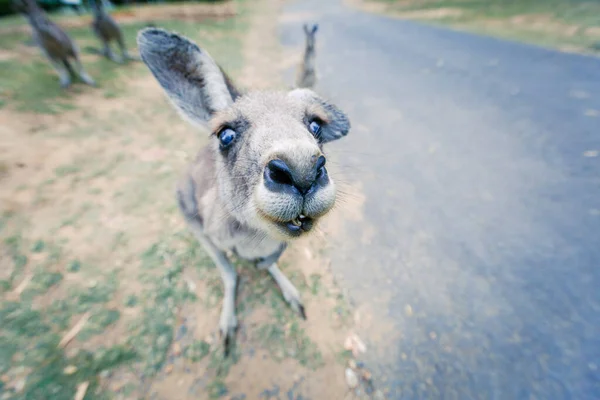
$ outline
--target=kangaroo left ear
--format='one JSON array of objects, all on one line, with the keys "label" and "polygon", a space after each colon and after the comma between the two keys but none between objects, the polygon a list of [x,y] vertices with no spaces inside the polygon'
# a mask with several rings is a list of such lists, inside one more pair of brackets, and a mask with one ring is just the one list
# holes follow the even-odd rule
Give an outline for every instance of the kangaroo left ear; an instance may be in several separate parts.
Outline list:
[{"label": "kangaroo left ear", "polygon": [[141,57],[169,97],[174,106],[184,118],[197,125],[206,125],[214,114],[229,107],[240,94],[227,76],[208,53],[189,40],[179,35],[155,28],[147,28],[138,32],[138,45]]},{"label": "kangaroo left ear", "polygon": [[313,28],[312,29],[312,34],[315,34],[317,32],[318,28],[318,24],[314,24]]}]

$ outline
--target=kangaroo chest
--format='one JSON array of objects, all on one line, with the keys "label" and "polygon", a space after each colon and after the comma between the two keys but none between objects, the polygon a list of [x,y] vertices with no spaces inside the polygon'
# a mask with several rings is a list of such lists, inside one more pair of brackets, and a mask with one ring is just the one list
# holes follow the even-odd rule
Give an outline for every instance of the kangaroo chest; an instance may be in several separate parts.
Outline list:
[{"label": "kangaroo chest", "polygon": [[265,260],[271,260],[275,263],[285,248],[285,244],[284,243],[265,238],[260,241],[252,238],[244,238],[238,241],[237,241],[232,250],[237,256],[246,260],[262,262]]},{"label": "kangaroo chest", "polygon": [[210,229],[206,232],[213,244],[224,251],[232,251],[240,258],[251,261],[258,261],[272,257],[276,253],[280,254],[285,246],[283,242],[273,239],[261,231],[239,224],[237,221],[231,220],[226,223],[220,225],[219,229],[214,230]]}]

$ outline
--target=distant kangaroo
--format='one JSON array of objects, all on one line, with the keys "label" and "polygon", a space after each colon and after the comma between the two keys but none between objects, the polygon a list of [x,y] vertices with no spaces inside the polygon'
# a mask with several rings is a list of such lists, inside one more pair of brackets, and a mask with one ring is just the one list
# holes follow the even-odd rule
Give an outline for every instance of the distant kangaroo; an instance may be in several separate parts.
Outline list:
[{"label": "distant kangaroo", "polygon": [[252,92],[242,94],[207,52],[182,36],[150,27],[137,34],[140,55],[182,116],[196,125],[208,127],[212,132],[208,144],[198,154],[181,180],[177,192],[179,207],[190,229],[219,269],[224,285],[224,295],[219,327],[227,350],[237,328],[235,305],[237,274],[226,253],[231,252],[241,258],[255,262],[258,267],[269,272],[280,288],[285,299],[295,311],[305,318],[305,312],[297,289],[278,267],[277,262],[290,240],[306,235],[320,219],[332,209],[336,200],[335,184],[327,172],[323,144],[345,137],[351,126],[344,113],[309,89],[296,89],[289,92]]},{"label": "distant kangaroo", "polygon": [[[102,0],[89,0],[94,17],[92,24],[92,28],[96,35],[103,42],[103,49],[99,52],[103,55],[114,62],[121,63],[128,60],[132,60],[141,61],[138,57],[132,56],[129,54],[126,48],[123,34],[120,28],[113,18],[106,12]],[[110,45],[111,41],[116,41],[121,51],[122,55],[121,59],[117,58],[112,51]]]},{"label": "distant kangaroo", "polygon": [[71,75],[78,75],[81,80],[88,85],[95,86],[95,82],[85,71],[80,61],[79,56],[78,48],[65,32],[52,22],[34,0],[15,0],[13,2],[15,9],[26,16],[33,30],[33,36],[34,40],[51,63],[59,76],[61,86],[65,88],[71,85]]},{"label": "distant kangaroo", "polygon": [[315,61],[316,54],[315,53],[315,35],[318,29],[317,23],[310,28],[304,23],[303,28],[306,35],[306,39],[304,55],[298,71],[296,83],[297,87],[302,88],[312,88],[315,86],[317,79]]}]

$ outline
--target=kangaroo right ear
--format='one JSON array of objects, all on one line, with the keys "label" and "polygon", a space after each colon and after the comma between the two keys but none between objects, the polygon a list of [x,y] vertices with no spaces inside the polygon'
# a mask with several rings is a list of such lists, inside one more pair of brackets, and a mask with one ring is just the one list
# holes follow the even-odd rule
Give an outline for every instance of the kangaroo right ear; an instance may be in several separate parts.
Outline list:
[{"label": "kangaroo right ear", "polygon": [[318,24],[314,24],[312,28],[312,33],[313,35],[317,32],[318,28]]},{"label": "kangaroo right ear", "polygon": [[309,35],[310,33],[309,28],[308,30],[308,26],[307,24],[303,24],[303,29],[305,33],[305,34]]},{"label": "kangaroo right ear", "polygon": [[309,89],[303,88],[295,89],[289,92],[288,96],[304,102],[308,110],[311,106],[316,107],[313,111],[318,118],[321,113],[321,120],[325,123],[322,127],[318,140],[322,144],[337,140],[347,135],[350,129],[350,122],[346,114],[334,105],[319,97],[316,93]]},{"label": "kangaroo right ear", "polygon": [[198,125],[204,125],[216,113],[230,106],[240,94],[226,75],[207,52],[201,49],[191,41],[176,34],[155,28],[147,28],[139,32],[137,39],[139,50],[141,57],[165,91],[175,107],[187,120]]}]

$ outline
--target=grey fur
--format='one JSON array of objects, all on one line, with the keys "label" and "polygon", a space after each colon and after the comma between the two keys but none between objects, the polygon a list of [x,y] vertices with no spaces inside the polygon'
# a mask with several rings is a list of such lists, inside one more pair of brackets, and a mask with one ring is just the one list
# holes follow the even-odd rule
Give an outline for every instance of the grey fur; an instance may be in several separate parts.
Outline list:
[{"label": "grey fur", "polygon": [[[204,125],[215,111],[228,105],[234,101],[227,80],[218,67],[206,53],[202,51],[193,43],[177,35],[155,28],[149,28],[141,31],[138,37],[138,46],[142,59],[148,66],[153,74],[169,95],[170,99],[183,117],[195,124]],[[218,99],[211,99],[209,91],[205,90],[205,75],[215,75],[215,80],[211,83],[220,87],[214,93],[227,92]]]},{"label": "grey fur", "polygon": [[282,243],[279,249],[274,253],[268,256],[260,258],[256,260],[256,266],[260,269],[264,269],[269,267],[273,264],[276,263],[287,247],[287,243]]},{"label": "grey fur", "polygon": [[[126,48],[123,34],[119,26],[116,22],[105,9],[102,0],[89,0],[94,18],[92,25],[93,31],[103,44],[103,49],[99,52],[103,55],[114,62],[121,63],[128,60],[140,61],[139,57],[131,55]],[[121,52],[121,57],[120,59],[115,56],[110,46],[112,42],[116,42]]]},{"label": "grey fur", "polygon": [[[206,51],[183,37],[158,29],[144,29],[137,35],[141,56],[180,113],[193,124],[208,126],[212,132],[209,144],[201,150],[178,185],[177,198],[182,212],[191,230],[219,268],[224,284],[224,297],[219,326],[227,347],[234,335],[237,325],[234,306],[237,275],[226,254],[231,252],[244,259],[256,262],[259,267],[267,270],[279,286],[285,299],[300,315],[305,316],[298,291],[279,269],[276,263],[290,240],[302,234],[294,235],[285,229],[286,224],[303,216],[312,220],[311,225],[330,210],[335,202],[335,184],[330,178],[323,185],[304,195],[269,190],[265,183],[265,167],[273,159],[284,160],[296,176],[302,177],[314,174],[316,162],[322,154],[322,144],[346,135],[350,127],[347,117],[338,109],[307,89],[296,89],[289,93],[277,92],[252,92],[242,95]],[[237,135],[231,145],[225,148],[220,145],[219,134],[223,128],[234,129]],[[307,118],[322,121],[324,136],[315,135],[310,132]]]},{"label": "grey fur", "polygon": [[316,51],[315,47],[316,43],[316,33],[318,29],[317,23],[310,28],[304,23],[303,28],[306,38],[305,45],[305,49],[302,60],[299,67],[296,82],[296,86],[299,88],[312,88],[316,85],[317,79],[316,67],[315,63],[316,59]]},{"label": "grey fur", "polygon": [[39,46],[54,68],[59,76],[61,86],[66,89],[71,83],[71,75],[76,75],[85,83],[91,86],[95,86],[95,82],[85,71],[80,61],[78,48],[65,32],[52,22],[34,0],[14,0],[15,9],[26,16],[33,31],[34,42]]},{"label": "grey fur", "polygon": [[308,89],[297,89],[292,92],[291,95],[309,102],[316,102],[324,109],[328,118],[327,124],[323,126],[322,130],[318,138],[319,142],[323,144],[342,138],[350,131],[350,122],[344,112],[343,112],[334,105],[325,101],[317,96],[316,93]]}]

